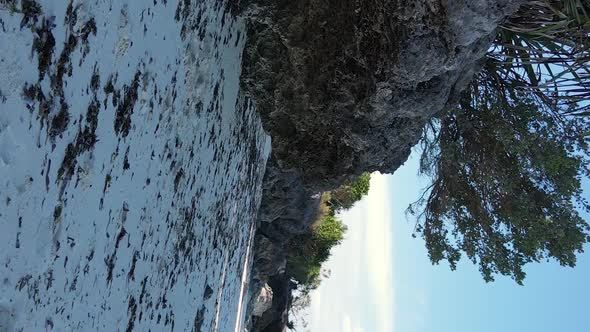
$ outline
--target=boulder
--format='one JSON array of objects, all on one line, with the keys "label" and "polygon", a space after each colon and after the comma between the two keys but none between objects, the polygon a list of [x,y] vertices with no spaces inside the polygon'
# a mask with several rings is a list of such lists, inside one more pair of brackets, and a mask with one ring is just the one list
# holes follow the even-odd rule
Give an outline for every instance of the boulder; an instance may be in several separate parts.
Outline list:
[{"label": "boulder", "polygon": [[252,314],[253,316],[260,317],[267,311],[272,307],[273,293],[272,289],[268,284],[264,284],[254,302]]}]

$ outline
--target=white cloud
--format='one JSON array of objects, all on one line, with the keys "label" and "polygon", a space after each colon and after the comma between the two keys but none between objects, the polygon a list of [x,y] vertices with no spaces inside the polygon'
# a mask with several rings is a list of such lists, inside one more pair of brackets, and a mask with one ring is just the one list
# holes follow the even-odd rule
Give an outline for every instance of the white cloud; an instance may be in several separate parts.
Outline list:
[{"label": "white cloud", "polygon": [[352,332],[352,323],[350,317],[351,316],[345,315],[344,316],[341,323],[341,328],[342,332]]},{"label": "white cloud", "polygon": [[342,319],[341,326],[341,331],[344,332],[363,332],[366,330],[357,324],[359,324],[359,322],[353,322],[350,316],[348,315],[344,315]]},{"label": "white cloud", "polygon": [[386,176],[376,173],[372,175],[370,192],[367,198],[367,205],[365,213],[366,217],[363,221],[366,225],[365,240],[366,251],[367,271],[369,283],[368,287],[371,292],[371,296],[377,321],[375,323],[379,332],[394,332],[393,318],[394,308],[394,295],[392,241],[392,226],[390,190]]},{"label": "white cloud", "polygon": [[311,313],[312,317],[321,317],[322,313],[321,300],[321,292],[319,291],[313,291],[311,295]]}]

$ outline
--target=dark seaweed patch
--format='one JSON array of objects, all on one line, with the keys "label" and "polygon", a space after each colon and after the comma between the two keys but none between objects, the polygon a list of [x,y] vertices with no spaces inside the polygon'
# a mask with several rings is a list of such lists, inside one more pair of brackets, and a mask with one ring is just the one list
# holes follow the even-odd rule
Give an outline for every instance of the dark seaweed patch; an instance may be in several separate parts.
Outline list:
[{"label": "dark seaweed patch", "polygon": [[69,27],[71,31],[77,22],[77,11],[80,5],[78,4],[75,9],[73,6],[73,0],[70,0],[68,5],[66,9],[66,15],[65,13],[64,23],[69,26]]},{"label": "dark seaweed patch", "polygon": [[49,131],[49,135],[53,140],[57,136],[62,134],[66,129],[68,125],[70,117],[69,116],[67,103],[62,99],[60,105],[60,110],[57,115],[53,117]]},{"label": "dark seaweed patch", "polygon": [[16,285],[16,289],[17,289],[20,291],[27,285],[29,281],[32,277],[32,275],[28,274],[20,278]]},{"label": "dark seaweed patch", "polygon": [[49,94],[49,97],[47,98],[40,87],[40,83],[29,85],[27,82],[23,87],[22,95],[24,100],[28,103],[27,106],[31,112],[33,112],[35,104],[38,104],[38,118],[41,122],[41,127],[42,129],[47,121],[48,127],[50,124],[48,120],[51,112],[53,108],[53,95]]},{"label": "dark seaweed patch", "polygon": [[110,174],[107,174],[105,177],[105,179],[103,189],[103,194],[105,193],[107,189],[110,185],[112,178]]},{"label": "dark seaweed patch", "polygon": [[195,332],[201,332],[203,321],[204,323],[204,319],[205,307],[204,304],[197,312],[194,320],[193,329],[192,331]]},{"label": "dark seaweed patch", "polygon": [[96,63],[93,70],[93,75],[92,75],[90,83],[90,87],[95,94],[97,92],[99,87],[100,87],[100,77]]},{"label": "dark seaweed patch", "polygon": [[63,179],[69,180],[74,173],[77,163],[77,156],[84,152],[90,151],[94,146],[97,140],[95,133],[98,125],[98,114],[101,106],[96,98],[89,104],[86,116],[86,123],[84,129],[81,129],[76,138],[75,143],[71,143],[67,146],[64,158],[58,171],[58,179],[65,180]]},{"label": "dark seaweed patch", "polygon": [[32,102],[37,101],[43,94],[38,84],[34,84],[30,85],[26,82],[23,88],[22,94],[25,100],[25,101]]},{"label": "dark seaweed patch", "polygon": [[82,43],[83,47],[82,52],[83,59],[88,54],[90,50],[90,46],[88,42],[88,38],[91,33],[96,37],[97,29],[96,23],[93,17],[90,20],[85,23],[80,32],[80,36]]},{"label": "dark seaweed patch", "polygon": [[94,99],[89,105],[87,110],[86,119],[86,124],[84,128],[78,135],[76,140],[76,144],[78,149],[78,153],[85,152],[91,150],[94,146],[97,140],[96,135],[96,131],[98,124],[98,114],[100,110],[100,105],[98,100]]},{"label": "dark seaweed patch", "polygon": [[68,180],[73,175],[75,167],[77,163],[76,158],[78,154],[78,150],[74,144],[70,143],[66,148],[64,158],[58,170],[58,179],[62,179],[65,176]]},{"label": "dark seaweed patch", "polygon": [[53,217],[56,224],[61,216],[63,208],[62,205],[57,205],[54,209]]},{"label": "dark seaweed patch", "polygon": [[129,145],[125,153],[123,164],[123,170],[128,170],[130,167],[130,165],[128,157],[130,149]]},{"label": "dark seaweed patch", "polygon": [[49,269],[46,273],[44,273],[46,285],[46,291],[50,289],[52,286],[55,279],[53,276],[53,269]]},{"label": "dark seaweed patch", "polygon": [[36,52],[38,56],[38,67],[39,81],[42,81],[48,69],[52,62],[52,56],[54,51],[55,45],[55,39],[52,32],[52,25],[47,19],[43,19],[43,22],[40,28],[35,29],[35,35],[32,46],[32,53]]},{"label": "dark seaweed patch", "polygon": [[213,293],[213,289],[207,284],[204,291],[204,299],[207,300],[211,297]]},{"label": "dark seaweed patch", "polygon": [[52,78],[52,88],[56,95],[63,96],[63,78],[65,74],[71,75],[73,69],[72,67],[70,58],[72,53],[75,49],[77,45],[77,38],[71,33],[65,42],[57,64],[56,74]]},{"label": "dark seaweed patch", "polygon": [[96,23],[93,17],[85,23],[80,32],[80,37],[81,35],[82,42],[86,44],[88,42],[88,38],[91,33],[96,37],[97,29]]},{"label": "dark seaweed patch", "polygon": [[122,227],[117,235],[116,239],[114,252],[106,258],[105,259],[105,263],[107,266],[107,282],[112,282],[114,265],[115,265],[115,261],[117,252],[120,242],[127,233],[124,227]]},{"label": "dark seaweed patch", "polygon": [[131,126],[131,116],[133,113],[133,109],[138,97],[138,93],[140,73],[138,69],[135,75],[133,80],[130,86],[124,86],[123,88],[124,94],[123,98],[123,102],[118,105],[114,124],[114,128],[117,133],[123,137],[127,137],[129,133]]},{"label": "dark seaweed patch", "polygon": [[179,187],[180,182],[184,175],[184,170],[181,168],[177,173],[174,182],[174,187],[175,193],[178,189],[178,185]]},{"label": "dark seaweed patch", "polygon": [[115,90],[114,83],[113,81],[116,81],[116,76],[114,79],[112,75],[111,75],[105,85],[103,90],[105,94],[104,105],[105,109],[107,106],[107,100],[109,95],[112,94],[112,104],[114,108],[118,105],[119,97],[120,99],[120,94],[118,90]]},{"label": "dark seaweed patch", "polygon": [[134,322],[136,318],[137,304],[135,298],[132,296],[129,297],[128,310],[128,314],[129,318],[126,330],[126,332],[130,332],[133,331],[134,326]]},{"label": "dark seaweed patch", "polygon": [[135,276],[134,274],[136,266],[137,261],[139,257],[139,251],[135,250],[133,255],[132,260],[131,266],[129,271],[127,275],[128,280],[135,280]]},{"label": "dark seaweed patch", "polygon": [[21,0],[21,7],[20,11],[23,16],[20,25],[21,30],[25,26],[29,27],[33,27],[38,22],[38,18],[42,13],[41,7],[36,1],[32,0]]}]

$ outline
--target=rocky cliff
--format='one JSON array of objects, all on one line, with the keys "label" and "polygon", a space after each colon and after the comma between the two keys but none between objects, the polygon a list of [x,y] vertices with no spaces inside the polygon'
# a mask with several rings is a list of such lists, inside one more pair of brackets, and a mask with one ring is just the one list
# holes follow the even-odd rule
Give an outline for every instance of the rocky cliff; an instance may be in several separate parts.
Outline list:
[{"label": "rocky cliff", "polygon": [[286,0],[257,0],[247,5],[246,12],[249,16],[248,37],[243,63],[242,83],[255,101],[263,120],[263,125],[273,138],[273,153],[282,169],[293,169],[301,176],[306,188],[317,190],[332,189],[345,179],[369,171],[393,172],[405,161],[411,147],[417,142],[424,122],[442,109],[469,81],[489,46],[493,33],[500,22],[517,8],[517,1],[503,0],[429,0],[413,1],[391,0],[354,1]]},{"label": "rocky cliff", "polygon": [[424,124],[434,115],[453,102],[478,69],[499,24],[516,10],[520,2],[507,0],[366,0],[249,0],[241,3],[244,16],[248,17],[248,38],[243,57],[242,85],[245,91],[254,99],[265,129],[272,137],[272,160],[268,166],[259,218],[259,232],[254,277],[265,282],[269,276],[281,273],[281,245],[294,234],[305,231],[313,217],[313,204],[317,204],[316,193],[335,188],[344,181],[368,171],[393,172],[408,158],[411,149],[419,140]]}]

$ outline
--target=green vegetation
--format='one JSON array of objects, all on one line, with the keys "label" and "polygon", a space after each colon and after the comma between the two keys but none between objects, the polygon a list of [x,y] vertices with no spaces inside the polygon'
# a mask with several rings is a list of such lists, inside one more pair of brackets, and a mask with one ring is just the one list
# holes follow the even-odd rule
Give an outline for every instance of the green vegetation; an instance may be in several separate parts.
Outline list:
[{"label": "green vegetation", "polygon": [[331,208],[335,211],[342,209],[349,209],[358,201],[364,196],[368,194],[370,183],[370,173],[362,173],[358,178],[353,181],[346,183],[339,188],[330,192],[330,203]]},{"label": "green vegetation", "polygon": [[345,183],[338,189],[323,194],[317,214],[317,219],[312,226],[309,233],[297,236],[290,241],[288,249],[287,272],[297,284],[300,291],[304,294],[317,287],[321,280],[321,266],[329,258],[331,249],[342,242],[346,228],[335,214],[343,209],[348,209],[368,193],[370,180],[370,173],[364,173],[353,181]]},{"label": "green vegetation", "polygon": [[485,66],[462,96],[458,106],[446,111],[429,125],[422,139],[421,172],[432,178],[432,184],[409,211],[418,217],[416,232],[424,238],[431,262],[448,261],[453,270],[463,254],[478,265],[485,281],[493,281],[496,274],[510,276],[520,284],[526,276],[523,268],[527,263],[553,259],[565,266],[575,266],[576,254],[582,252],[584,244],[590,241],[588,224],[581,217],[579,211],[590,211],[590,207],[582,196],[581,178],[589,176],[588,149],[590,93],[589,2],[585,0],[553,1],[528,1],[501,29],[488,56]]},{"label": "green vegetation", "polygon": [[305,328],[308,323],[299,315],[311,304],[310,292],[321,284],[322,277],[326,278],[329,272],[322,272],[322,265],[329,259],[331,249],[342,242],[347,228],[336,216],[337,213],[350,208],[363,197],[368,194],[370,183],[370,173],[364,173],[353,181],[347,182],[337,189],[323,194],[318,208],[316,220],[313,224],[308,234],[299,235],[290,241],[287,248],[287,261],[286,274],[294,281],[297,286],[290,305],[290,313],[297,318]]},{"label": "green vegetation", "polygon": [[290,255],[288,260],[287,269],[294,280],[302,287],[312,289],[319,286],[321,266],[329,257],[331,248],[341,243],[343,239],[346,228],[339,219],[331,215],[329,215],[321,219],[310,235],[302,235],[297,237],[292,240],[289,250]]},{"label": "green vegetation", "polygon": [[421,171],[433,177],[433,183],[428,197],[418,202],[426,206],[416,230],[424,236],[431,260],[436,263],[443,259],[447,259],[454,268],[463,251],[473,262],[478,262],[485,280],[491,281],[496,273],[512,276],[519,283],[526,276],[522,269],[524,264],[553,257],[563,265],[573,266],[576,260],[575,252],[581,252],[587,239],[588,225],[579,215],[575,207],[588,211],[588,206],[582,197],[580,177],[588,175],[588,162],[579,152],[587,153],[586,137],[578,133],[590,131],[589,122],[582,118],[558,119],[538,105],[529,93],[514,93],[511,99],[506,101],[493,91],[466,93],[459,107],[450,111],[441,119],[438,127],[433,127],[421,160]]},{"label": "green vegetation", "polygon": [[[340,220],[335,217],[333,211],[330,210],[331,213],[320,217],[315,223],[310,233],[298,236],[291,240],[288,247],[287,267],[286,272],[296,284],[297,290],[293,295],[292,301],[290,307],[290,311],[293,316],[297,317],[310,305],[311,301],[310,292],[321,284],[322,276],[322,264],[329,258],[331,249],[342,242],[347,228]],[[307,323],[304,318],[299,318],[300,323],[305,327]],[[323,200],[321,206],[328,207]]]}]

